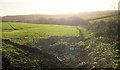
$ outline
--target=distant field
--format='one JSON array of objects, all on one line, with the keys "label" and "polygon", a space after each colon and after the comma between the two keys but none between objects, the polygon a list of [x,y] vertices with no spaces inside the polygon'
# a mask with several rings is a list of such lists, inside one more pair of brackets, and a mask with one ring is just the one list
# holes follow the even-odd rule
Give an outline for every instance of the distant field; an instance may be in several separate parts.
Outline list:
[{"label": "distant field", "polygon": [[86,12],[78,14],[80,18],[84,19],[85,20],[93,19],[96,18],[108,16],[113,15],[117,15],[117,11],[99,11],[95,12]]},{"label": "distant field", "polygon": [[[119,19],[118,16],[113,16],[109,17],[103,18],[92,20],[88,21],[91,23],[102,21],[106,21],[105,22],[107,21],[114,20],[118,21]],[[116,19],[117,17],[118,19]]]},{"label": "distant field", "polygon": [[[52,36],[62,36],[73,37],[77,37],[79,36],[79,32],[76,28],[75,26],[69,26],[59,25],[55,25],[39,24],[30,24],[18,22],[3,22],[2,25],[2,30],[3,28],[2,35],[3,33],[3,38],[13,40],[15,42],[25,43],[32,42],[34,40],[36,40],[42,38],[46,38]],[[10,26],[11,24],[14,28],[14,29]],[[15,29],[17,30],[14,30]]]}]

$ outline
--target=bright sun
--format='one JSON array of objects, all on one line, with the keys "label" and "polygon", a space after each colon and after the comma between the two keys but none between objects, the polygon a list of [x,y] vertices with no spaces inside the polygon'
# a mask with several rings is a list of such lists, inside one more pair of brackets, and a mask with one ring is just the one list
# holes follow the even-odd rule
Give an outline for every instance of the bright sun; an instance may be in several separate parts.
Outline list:
[{"label": "bright sun", "polygon": [[[49,0],[45,1],[47,0],[42,0],[42,3],[41,1],[39,2],[34,2],[31,4],[36,3],[30,8],[37,9],[35,10],[32,11],[34,12],[38,13],[42,12],[40,13],[51,14],[55,14],[70,13],[75,13],[83,11],[96,11],[103,10],[107,10],[111,9],[113,1],[112,3],[112,0]],[[35,11],[37,10],[37,12]],[[36,4],[38,5],[35,5]]]},{"label": "bright sun", "polygon": [[2,8],[2,13],[0,15],[11,15],[18,14],[16,15],[23,14],[61,14],[72,13],[76,13],[86,11],[93,11],[108,10],[112,10],[117,4],[119,0],[4,0],[1,2]]}]

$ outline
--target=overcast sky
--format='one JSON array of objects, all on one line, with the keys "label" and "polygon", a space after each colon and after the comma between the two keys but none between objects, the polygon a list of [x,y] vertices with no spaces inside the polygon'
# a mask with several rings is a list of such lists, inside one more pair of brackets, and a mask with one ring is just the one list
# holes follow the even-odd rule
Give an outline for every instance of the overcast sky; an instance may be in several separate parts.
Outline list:
[{"label": "overcast sky", "polygon": [[18,15],[33,14],[61,14],[72,13],[76,13],[86,11],[94,11],[109,10],[117,9],[118,3],[119,0],[0,0],[0,16],[11,15]]}]

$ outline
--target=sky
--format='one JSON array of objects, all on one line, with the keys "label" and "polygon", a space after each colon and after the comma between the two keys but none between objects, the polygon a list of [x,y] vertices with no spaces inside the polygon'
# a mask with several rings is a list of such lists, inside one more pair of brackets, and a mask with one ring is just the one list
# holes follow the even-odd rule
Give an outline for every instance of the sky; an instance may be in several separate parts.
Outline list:
[{"label": "sky", "polygon": [[117,9],[118,3],[120,0],[0,0],[0,16],[13,15],[19,15],[34,14],[62,14],[77,13],[87,11],[87,12],[91,11],[112,10]]}]

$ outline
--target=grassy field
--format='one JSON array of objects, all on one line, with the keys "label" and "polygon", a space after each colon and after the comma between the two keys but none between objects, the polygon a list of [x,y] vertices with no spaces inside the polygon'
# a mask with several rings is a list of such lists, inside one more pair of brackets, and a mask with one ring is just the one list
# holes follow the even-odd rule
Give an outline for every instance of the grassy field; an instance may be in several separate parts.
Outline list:
[{"label": "grassy field", "polygon": [[[15,42],[21,43],[23,44],[31,42],[34,40],[40,39],[41,38],[45,38],[53,36],[59,36],[74,37],[79,37],[79,32],[76,28],[75,26],[71,26],[57,25],[40,24],[30,24],[26,23],[14,22],[3,22],[2,25],[3,29],[2,27],[3,30],[2,35],[3,33],[3,39],[9,39]],[[11,25],[17,30],[15,30],[11,27],[9,26]]]}]

